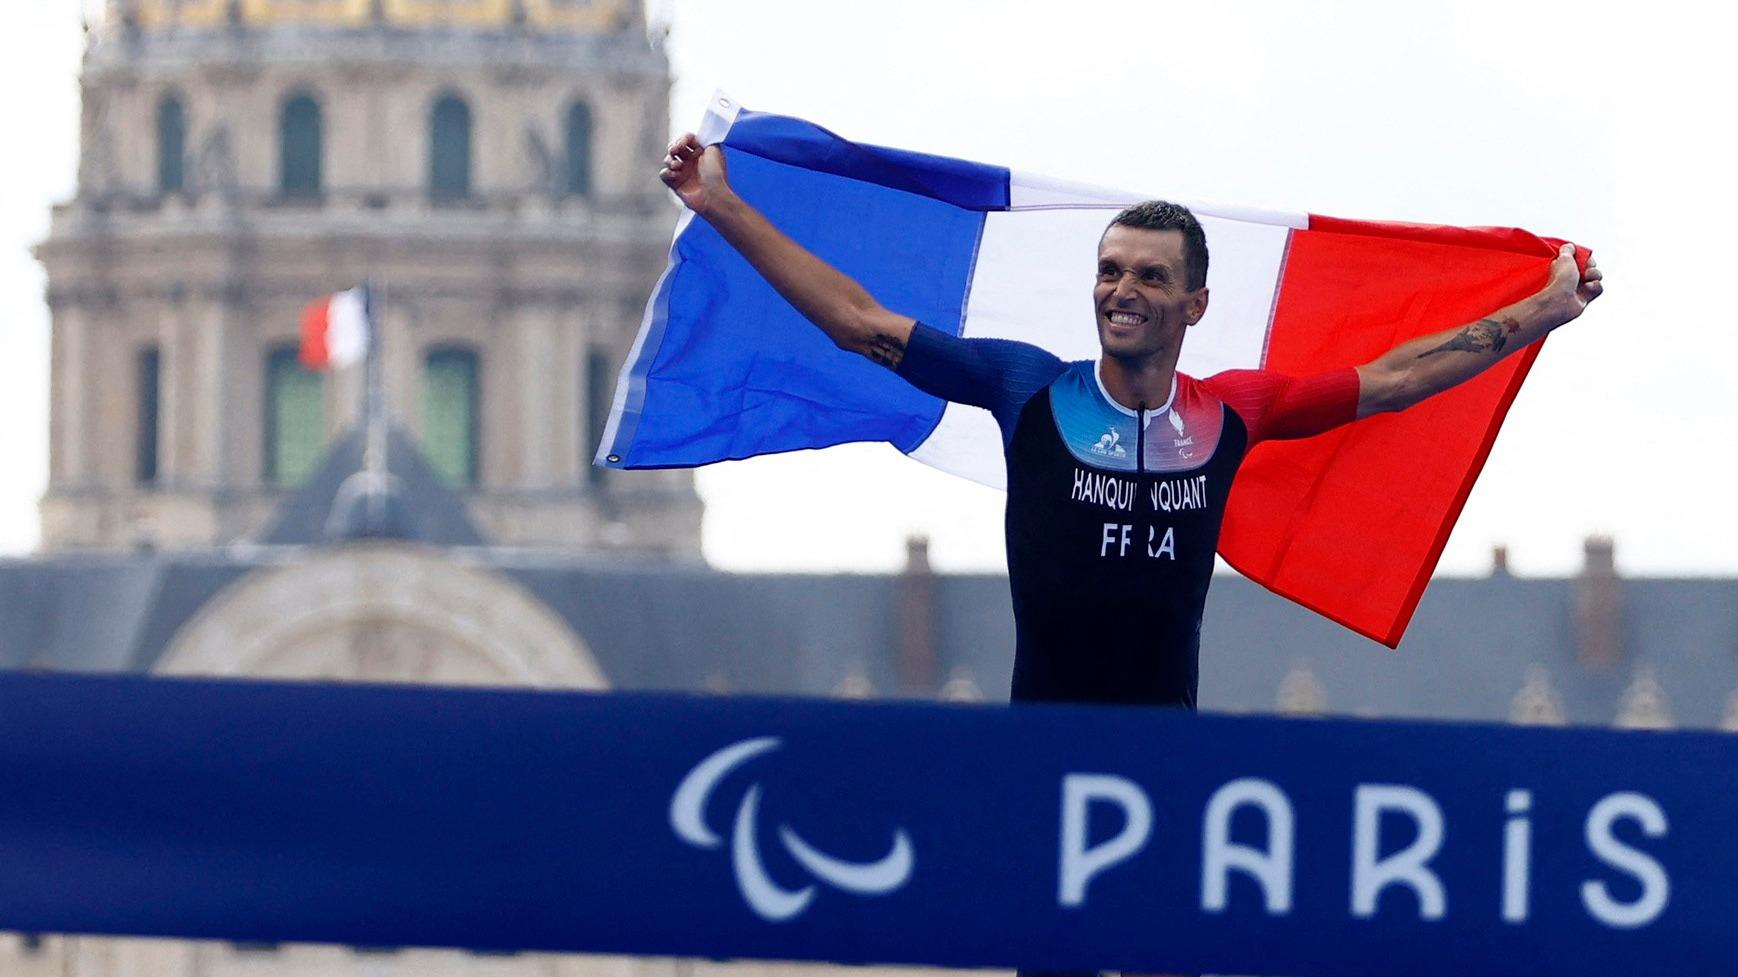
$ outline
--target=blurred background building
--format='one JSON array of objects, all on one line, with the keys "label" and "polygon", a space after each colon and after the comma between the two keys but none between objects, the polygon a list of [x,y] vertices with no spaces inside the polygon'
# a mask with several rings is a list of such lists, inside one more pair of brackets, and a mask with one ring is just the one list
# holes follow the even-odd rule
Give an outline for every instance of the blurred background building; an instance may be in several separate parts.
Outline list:
[{"label": "blurred background building", "polygon": [[50,238],[37,251],[48,275],[53,327],[50,485],[41,509],[46,549],[218,546],[257,534],[286,490],[302,481],[357,411],[357,377],[309,374],[296,364],[299,311],[310,301],[368,278],[378,285],[391,409],[492,538],[508,545],[628,549],[697,556],[700,505],[685,471],[617,481],[588,465],[615,377],[668,249],[672,211],[660,186],[642,176],[666,141],[670,79],[664,54],[648,40],[638,0],[116,0],[91,34],[82,76],[81,163],[76,197],[56,209]]},{"label": "blurred background building", "polygon": [[[115,0],[91,31],[83,76],[82,156],[76,197],[58,207],[41,248],[53,320],[51,480],[42,508],[44,553],[0,564],[0,667],[16,669],[994,701],[1006,695],[1014,637],[1004,577],[935,574],[918,539],[900,575],[740,575],[711,570],[699,558],[700,505],[688,472],[608,473],[587,464],[643,303],[663,265],[676,209],[646,172],[668,137],[669,67],[637,0]],[[1610,539],[1590,539],[1576,579],[1515,579],[1499,549],[1488,578],[1436,581],[1399,653],[1391,653],[1236,577],[1217,581],[1204,627],[1201,703],[1211,710],[1738,730],[1738,580],[1622,580]],[[705,962],[0,935],[0,965],[9,973],[66,977],[285,975],[704,975],[727,965]],[[369,277],[382,289],[392,519],[358,519],[342,487],[362,465],[360,370],[314,375],[296,363],[298,315],[306,303]],[[814,967],[743,964],[731,973],[807,975]]]}]

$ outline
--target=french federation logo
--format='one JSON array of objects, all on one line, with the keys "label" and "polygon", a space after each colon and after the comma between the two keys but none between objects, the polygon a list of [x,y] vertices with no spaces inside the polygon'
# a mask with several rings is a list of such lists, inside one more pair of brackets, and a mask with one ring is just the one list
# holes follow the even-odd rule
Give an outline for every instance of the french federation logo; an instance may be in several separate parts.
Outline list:
[{"label": "french federation logo", "polygon": [[[785,922],[801,914],[816,896],[816,885],[810,884],[794,890],[782,887],[768,875],[758,849],[757,828],[761,788],[758,783],[750,787],[738,806],[731,834],[731,856],[738,887],[749,907],[769,922]],[[911,840],[903,828],[895,830],[890,853],[875,862],[859,863],[838,859],[814,848],[787,825],[779,825],[778,837],[791,857],[818,880],[846,892],[862,895],[886,895],[905,885],[912,873],[914,861]],[[705,823],[705,810],[714,788],[733,770],[758,755],[778,749],[782,742],[773,736],[745,740],[717,751],[697,765],[678,786],[671,800],[670,823],[678,838],[700,849],[720,848],[723,840]]]}]

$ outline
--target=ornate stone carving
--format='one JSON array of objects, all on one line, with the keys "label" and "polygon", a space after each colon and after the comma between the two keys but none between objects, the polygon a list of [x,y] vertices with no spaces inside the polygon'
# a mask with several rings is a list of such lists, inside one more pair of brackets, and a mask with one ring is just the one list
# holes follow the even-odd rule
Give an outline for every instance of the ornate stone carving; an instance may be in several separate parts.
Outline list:
[{"label": "ornate stone carving", "polygon": [[284,566],[256,571],[216,597],[177,636],[158,669],[167,674],[544,686],[599,689],[608,687],[600,667],[583,644],[552,611],[509,580],[491,571],[461,565],[440,552],[402,544],[354,544],[326,549]]},{"label": "ornate stone carving", "polygon": [[1565,724],[1565,714],[1561,699],[1551,685],[1548,672],[1542,665],[1534,664],[1528,670],[1521,689],[1517,691],[1511,703],[1510,722],[1521,725],[1559,726]]},{"label": "ornate stone carving", "polygon": [[1653,668],[1645,664],[1638,667],[1630,685],[1624,692],[1618,708],[1615,727],[1625,729],[1648,729],[1663,730],[1675,727],[1667,694],[1655,675]]},{"label": "ornate stone carving", "polygon": [[225,200],[234,200],[240,190],[235,160],[227,123],[218,122],[201,142],[194,161],[192,191],[196,194],[213,193]]},{"label": "ornate stone carving", "polygon": [[981,702],[985,700],[985,695],[975,680],[970,670],[963,667],[957,667],[951,671],[948,681],[941,686],[937,696],[941,701],[956,702]]},{"label": "ornate stone carving", "polygon": [[525,157],[528,174],[528,185],[534,192],[554,198],[559,196],[562,188],[560,164],[535,123],[528,123],[525,128]]},{"label": "ornate stone carving", "polygon": [[1327,706],[1325,689],[1307,661],[1299,660],[1282,680],[1277,693],[1277,706],[1280,712],[1287,715],[1312,716],[1324,714]]},{"label": "ornate stone carving", "polygon": [[874,697],[876,693],[875,687],[860,665],[853,665],[833,690],[833,694],[838,698],[850,700],[866,700]]}]

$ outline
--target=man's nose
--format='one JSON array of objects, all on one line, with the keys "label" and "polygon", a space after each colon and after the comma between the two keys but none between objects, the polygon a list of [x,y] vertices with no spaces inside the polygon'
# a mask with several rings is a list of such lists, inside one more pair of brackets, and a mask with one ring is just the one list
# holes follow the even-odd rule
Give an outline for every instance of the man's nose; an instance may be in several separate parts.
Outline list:
[{"label": "man's nose", "polygon": [[1136,286],[1137,280],[1132,270],[1120,276],[1113,290],[1113,297],[1118,299],[1132,297],[1136,294]]}]

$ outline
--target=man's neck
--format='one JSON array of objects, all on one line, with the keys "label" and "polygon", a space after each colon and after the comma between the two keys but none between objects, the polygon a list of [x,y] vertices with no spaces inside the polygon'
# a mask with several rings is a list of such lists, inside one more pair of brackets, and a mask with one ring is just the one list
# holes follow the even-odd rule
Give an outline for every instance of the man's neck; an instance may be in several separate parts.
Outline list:
[{"label": "man's neck", "polygon": [[1127,360],[1102,353],[1099,362],[1099,375],[1105,391],[1115,402],[1130,410],[1153,409],[1164,405],[1171,393],[1178,351],[1173,349],[1166,354],[1158,354],[1137,360]]}]

